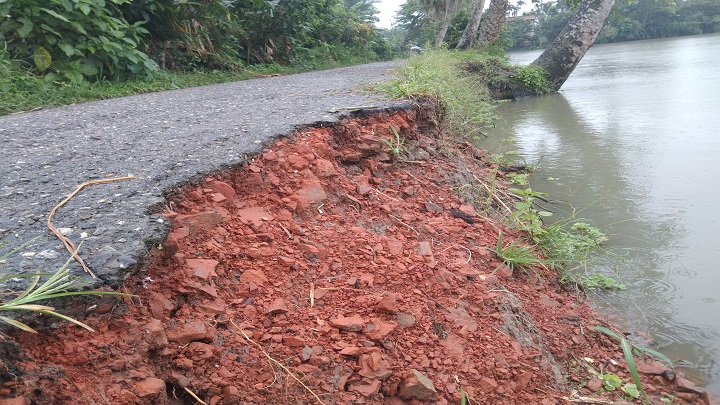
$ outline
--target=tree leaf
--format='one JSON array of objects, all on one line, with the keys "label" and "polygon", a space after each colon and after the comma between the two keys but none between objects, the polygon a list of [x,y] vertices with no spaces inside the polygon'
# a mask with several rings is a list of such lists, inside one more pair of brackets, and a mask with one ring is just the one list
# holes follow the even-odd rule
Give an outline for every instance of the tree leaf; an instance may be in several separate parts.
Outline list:
[{"label": "tree leaf", "polygon": [[86,4],[82,3],[78,3],[78,7],[85,15],[89,15],[91,10],[89,6]]},{"label": "tree leaf", "polygon": [[36,66],[41,72],[46,70],[50,65],[52,61],[52,58],[50,54],[46,49],[41,46],[35,48],[33,55],[33,59]]},{"label": "tree leaf", "polygon": [[63,71],[64,76],[68,78],[73,84],[77,84],[81,83],[84,79],[82,73],[76,70],[68,70],[64,72]]},{"label": "tree leaf", "polygon": [[73,56],[75,54],[75,50],[73,46],[65,43],[59,43],[58,45],[63,52],[69,57]]},{"label": "tree leaf", "polygon": [[41,8],[39,9],[65,22],[70,23],[70,20],[65,17],[66,16],[61,15],[56,12],[55,11],[44,8]]},{"label": "tree leaf", "polygon": [[89,61],[84,61],[77,70],[84,75],[88,76],[92,76],[97,74],[98,73],[98,69],[94,64]]},{"label": "tree leaf", "polygon": [[30,19],[26,17],[18,17],[18,21],[22,22],[24,24],[17,31],[18,35],[22,38],[26,38],[32,31],[32,29],[34,25]]},{"label": "tree leaf", "polygon": [[87,31],[85,29],[82,25],[78,23],[73,21],[71,24],[77,31],[85,35],[87,35]]},{"label": "tree leaf", "polygon": [[62,37],[62,35],[53,28],[46,24],[41,24],[41,28],[42,28],[47,31],[51,32],[59,37]]},{"label": "tree leaf", "polygon": [[59,0],[60,3],[67,12],[71,12],[73,11],[73,7],[72,3],[68,0]]}]

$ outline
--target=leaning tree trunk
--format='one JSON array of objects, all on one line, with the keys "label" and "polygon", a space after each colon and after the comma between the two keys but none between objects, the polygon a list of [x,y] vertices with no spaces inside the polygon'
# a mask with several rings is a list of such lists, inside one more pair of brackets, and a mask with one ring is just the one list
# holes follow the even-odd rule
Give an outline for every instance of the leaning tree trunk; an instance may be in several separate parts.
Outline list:
[{"label": "leaning tree trunk", "polygon": [[456,48],[462,50],[469,50],[472,46],[478,30],[485,2],[484,0],[476,0],[473,4],[471,15],[468,23]]},{"label": "leaning tree trunk", "polygon": [[508,0],[491,0],[491,2],[485,19],[484,19],[480,28],[479,41],[479,45],[483,47],[494,45],[500,38],[505,22],[508,5]]},{"label": "leaning tree trunk", "polygon": [[552,43],[532,64],[540,66],[547,71],[554,90],[559,90],[596,39],[613,7],[615,0],[583,0],[578,9]]},{"label": "leaning tree trunk", "polygon": [[436,48],[440,46],[443,42],[449,28],[453,15],[452,11],[454,2],[453,0],[445,0],[445,5],[444,20],[441,29],[436,38],[435,45]]}]

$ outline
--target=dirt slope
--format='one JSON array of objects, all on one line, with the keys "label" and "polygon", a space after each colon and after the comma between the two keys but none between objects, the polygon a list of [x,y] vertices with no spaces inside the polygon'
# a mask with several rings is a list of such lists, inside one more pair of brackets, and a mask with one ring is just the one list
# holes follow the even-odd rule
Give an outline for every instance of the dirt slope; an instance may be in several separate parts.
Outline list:
[{"label": "dirt slope", "polygon": [[[534,282],[519,270],[512,274],[488,248],[494,247],[500,230],[507,242],[519,236],[500,222],[486,216],[452,194],[458,177],[482,177],[492,169],[483,159],[483,153],[465,144],[454,144],[439,137],[432,105],[412,111],[398,111],[346,120],[339,126],[301,130],[292,139],[278,141],[242,168],[211,177],[179,191],[164,213],[173,223],[168,239],[153,249],[145,267],[128,280],[123,290],[138,296],[121,302],[100,301],[91,308],[80,307],[74,312],[97,330],[96,334],[63,324],[36,335],[13,335],[22,348],[6,351],[6,369],[0,404],[407,404],[416,403],[459,404],[464,391],[473,404],[542,404],[573,403],[622,403],[620,393],[601,394],[599,379],[590,377],[584,358],[593,359],[592,368],[614,372],[626,382],[631,381],[616,343],[590,330],[598,322],[582,296],[563,290],[552,271],[536,267],[544,282]],[[642,364],[646,389],[655,400],[674,391],[658,366]],[[400,157],[391,155],[385,141],[393,138],[391,126],[404,138],[406,150]],[[698,393],[680,393],[675,403],[698,403]],[[605,402],[582,402],[583,394]],[[452,158],[438,152],[453,147]],[[682,386],[692,386],[679,377]]]}]

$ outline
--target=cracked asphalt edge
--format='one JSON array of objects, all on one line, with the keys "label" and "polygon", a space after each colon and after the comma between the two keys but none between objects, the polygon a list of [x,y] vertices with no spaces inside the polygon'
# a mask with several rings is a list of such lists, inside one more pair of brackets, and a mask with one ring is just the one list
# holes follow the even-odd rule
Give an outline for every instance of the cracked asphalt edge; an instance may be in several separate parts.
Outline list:
[{"label": "cracked asphalt edge", "polygon": [[[56,236],[49,232],[46,223],[49,212],[82,183],[90,180],[133,175],[135,179],[87,186],[59,209],[52,221],[62,233],[81,246],[79,254],[98,278],[93,280],[75,260],[70,263],[71,274],[79,277],[83,288],[118,287],[140,265],[152,246],[165,240],[171,223],[159,213],[167,203],[166,196],[184,185],[194,183],[209,175],[240,166],[278,138],[289,136],[302,127],[336,124],[359,109],[392,110],[412,108],[412,102],[388,100],[384,95],[368,90],[372,85],[389,79],[392,71],[403,62],[382,62],[351,67],[131,96],[0,117],[0,256],[29,241],[33,241],[0,264],[0,277],[32,273],[53,273],[71,257]],[[4,290],[19,291],[27,287],[27,278],[13,278],[5,282]]]}]

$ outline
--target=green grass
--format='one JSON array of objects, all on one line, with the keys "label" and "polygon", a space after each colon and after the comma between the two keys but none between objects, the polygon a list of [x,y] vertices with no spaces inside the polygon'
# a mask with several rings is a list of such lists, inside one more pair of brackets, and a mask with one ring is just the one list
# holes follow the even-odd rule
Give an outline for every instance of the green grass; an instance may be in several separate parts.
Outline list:
[{"label": "green grass", "polygon": [[[54,316],[72,323],[94,332],[91,327],[80,321],[55,311],[54,307],[46,305],[47,301],[74,296],[85,295],[102,295],[131,296],[133,295],[114,292],[96,291],[71,291],[77,289],[76,280],[70,276],[68,268],[73,259],[72,255],[54,274],[16,275],[11,275],[0,277],[0,286],[10,279],[21,278],[32,278],[31,283],[25,290],[19,293],[13,298],[9,298],[13,293],[3,293],[0,297],[0,314],[29,312]],[[27,332],[37,333],[33,328],[10,316],[0,315],[0,321]],[[0,257],[0,266],[10,256],[16,253],[35,239],[23,244]],[[40,281],[43,276],[48,277],[41,285]]]},{"label": "green grass", "polygon": [[398,157],[406,151],[405,143],[405,139],[401,137],[395,127],[391,126],[390,127],[394,137],[389,139],[382,139],[383,143],[387,146],[389,151],[393,156]]},{"label": "green grass", "polygon": [[[521,269],[526,275],[530,276],[530,269],[540,283],[542,279],[534,268],[535,265],[545,266],[545,262],[539,258],[533,248],[517,241],[513,241],[507,244],[503,243],[502,233],[499,233],[498,240],[495,249],[491,249],[510,269],[513,275],[516,268]],[[493,271],[493,275],[498,271],[500,266]]]},{"label": "green grass", "polygon": [[173,72],[158,72],[152,79],[138,79],[119,82],[108,81],[84,82],[77,84],[57,82],[46,82],[45,79],[20,70],[14,70],[4,74],[0,74],[0,91],[4,94],[0,101],[0,115],[29,111],[41,108],[73,104],[96,100],[113,98],[145,93],[192,87],[251,79],[264,75],[293,73],[297,70],[276,65],[256,67],[237,72],[221,71]]},{"label": "green grass", "polygon": [[0,99],[0,115],[31,111],[38,109],[154,92],[245,80],[279,74],[288,74],[347,66],[355,64],[373,62],[365,59],[349,59],[342,62],[327,60],[320,60],[309,62],[301,62],[292,66],[282,66],[277,64],[250,66],[237,71],[214,70],[210,71],[199,70],[190,72],[182,72],[160,71],[155,73],[152,78],[140,78],[121,81],[112,81],[104,80],[93,82],[86,81],[75,84],[67,82],[50,82],[19,67],[0,51],[0,92],[4,95]]},{"label": "green grass", "polygon": [[445,130],[453,135],[468,139],[478,136],[482,133],[482,129],[490,124],[494,116],[492,112],[492,100],[484,83],[466,74],[462,66],[466,62],[483,58],[483,54],[476,52],[458,52],[440,49],[426,52],[409,60],[405,65],[397,70],[395,78],[388,82],[380,84],[377,88],[394,98],[415,98],[421,96],[429,96],[437,99],[445,105],[446,110],[444,118]]}]

